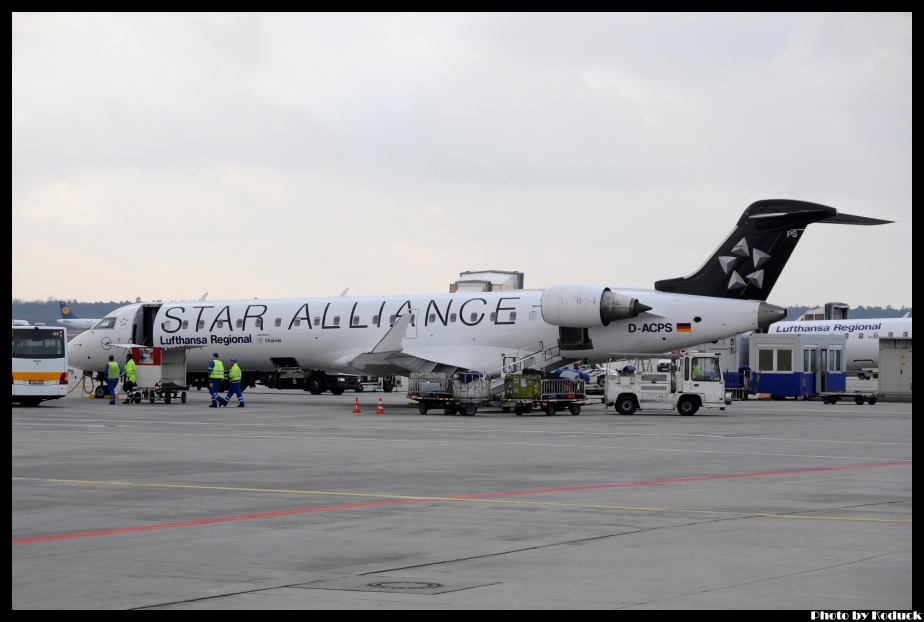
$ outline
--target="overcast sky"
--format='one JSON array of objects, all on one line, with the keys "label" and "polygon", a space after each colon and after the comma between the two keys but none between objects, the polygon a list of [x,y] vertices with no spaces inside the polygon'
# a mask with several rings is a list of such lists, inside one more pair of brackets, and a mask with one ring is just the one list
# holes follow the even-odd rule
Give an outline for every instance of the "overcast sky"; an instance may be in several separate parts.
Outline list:
[{"label": "overcast sky", "polygon": [[499,269],[524,271],[530,289],[565,281],[652,289],[655,280],[686,275],[702,264],[753,200],[791,198],[823,203],[848,213],[897,220],[899,224],[872,228],[813,225],[769,298],[780,305],[838,300],[854,305],[912,304],[912,15],[413,15],[12,15],[12,296],[21,298],[144,299],[304,296],[418,293],[444,292],[463,270]]}]

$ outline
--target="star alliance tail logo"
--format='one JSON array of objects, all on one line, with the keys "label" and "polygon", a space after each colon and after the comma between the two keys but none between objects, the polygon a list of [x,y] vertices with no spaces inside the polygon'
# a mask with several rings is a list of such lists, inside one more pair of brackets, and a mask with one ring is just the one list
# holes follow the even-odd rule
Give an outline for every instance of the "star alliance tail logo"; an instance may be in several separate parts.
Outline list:
[{"label": "star alliance tail logo", "polygon": [[[768,254],[755,248],[751,250],[745,238],[743,238],[732,248],[730,256],[720,256],[718,259],[723,272],[730,277],[727,288],[729,290],[743,289],[749,285],[754,286],[758,289],[762,289],[764,280],[764,270],[760,268],[772,257]],[[735,266],[742,259],[741,269],[745,266],[748,260],[752,261],[754,270],[742,278]]]}]

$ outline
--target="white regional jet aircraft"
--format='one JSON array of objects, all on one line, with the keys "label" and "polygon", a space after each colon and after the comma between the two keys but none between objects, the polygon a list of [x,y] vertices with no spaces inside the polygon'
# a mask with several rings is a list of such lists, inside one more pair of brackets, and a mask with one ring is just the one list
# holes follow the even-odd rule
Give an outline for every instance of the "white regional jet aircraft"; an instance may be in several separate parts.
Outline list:
[{"label": "white regional jet aircraft", "polygon": [[191,348],[187,362],[191,382],[203,378],[213,351],[225,359],[238,358],[247,382],[285,368],[317,369],[382,376],[421,372],[490,371],[501,367],[504,358],[538,350],[548,354],[548,364],[558,366],[582,359],[601,364],[613,352],[658,353],[685,348],[769,326],[785,318],[786,310],[764,302],[808,225],[817,222],[869,225],[887,222],[839,214],[834,208],[792,200],[770,200],[754,203],[743,213],[732,233],[700,270],[691,276],[657,283],[656,291],[613,288],[582,284],[553,285],[545,289],[435,295],[215,301],[192,303],[146,303],[123,306],[69,343],[70,365],[81,369],[102,370],[111,353],[122,359],[126,352],[113,344],[133,344]]},{"label": "white regional jet aircraft", "polygon": [[847,348],[847,370],[863,372],[861,375],[868,378],[872,376],[872,369],[879,367],[879,338],[912,339],[912,318],[891,318],[889,319],[864,319],[781,322],[772,326],[768,332],[772,334],[801,334],[846,335],[849,341]]}]

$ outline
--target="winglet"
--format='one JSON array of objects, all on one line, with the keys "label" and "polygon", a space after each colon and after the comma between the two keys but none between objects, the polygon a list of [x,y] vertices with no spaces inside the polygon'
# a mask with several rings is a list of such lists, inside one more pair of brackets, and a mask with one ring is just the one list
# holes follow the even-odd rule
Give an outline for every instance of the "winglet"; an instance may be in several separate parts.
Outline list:
[{"label": "winglet", "polygon": [[407,328],[412,318],[412,314],[406,313],[399,318],[394,325],[382,339],[373,349],[371,353],[375,354],[384,353],[395,353],[403,351],[403,342],[405,338]]},{"label": "winglet", "polygon": [[198,300],[203,301],[205,301],[206,300],[209,293],[210,292],[205,292],[201,298]]},{"label": "winglet", "polygon": [[346,297],[348,293],[350,288],[346,288],[340,295],[340,297]]}]

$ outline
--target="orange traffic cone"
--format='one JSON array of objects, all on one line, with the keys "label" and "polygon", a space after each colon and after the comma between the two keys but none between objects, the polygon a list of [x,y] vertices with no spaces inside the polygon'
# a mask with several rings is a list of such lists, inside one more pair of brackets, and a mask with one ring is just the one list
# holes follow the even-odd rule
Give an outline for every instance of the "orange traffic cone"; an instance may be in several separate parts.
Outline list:
[{"label": "orange traffic cone", "polygon": [[380,396],[377,409],[375,414],[382,415],[386,414],[384,410],[382,399]]},{"label": "orange traffic cone", "polygon": [[357,396],[355,403],[354,408],[352,412],[354,414],[361,414],[361,411],[358,398]]}]

